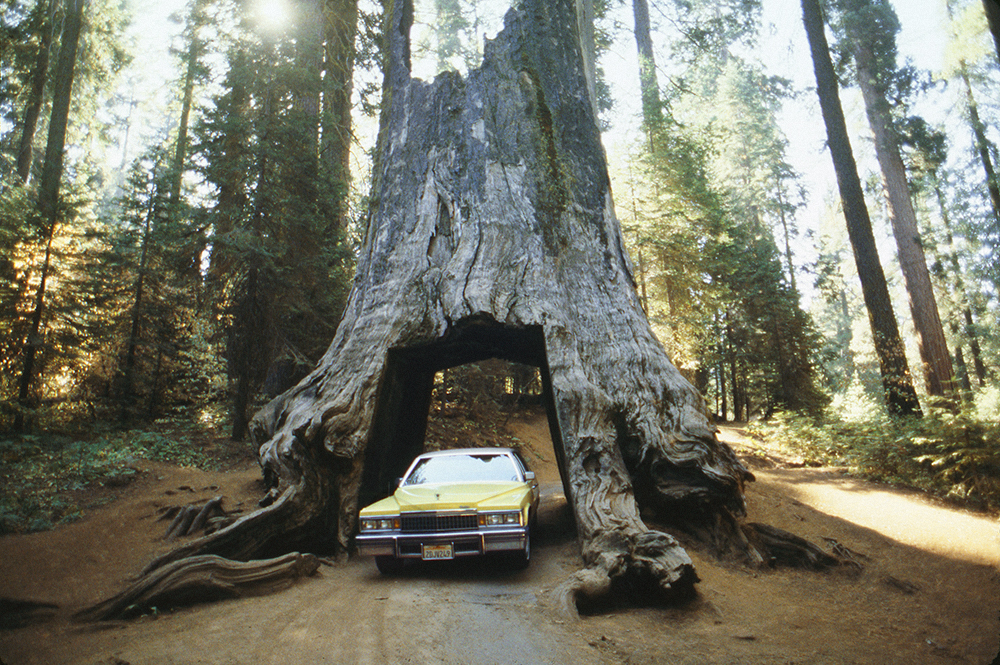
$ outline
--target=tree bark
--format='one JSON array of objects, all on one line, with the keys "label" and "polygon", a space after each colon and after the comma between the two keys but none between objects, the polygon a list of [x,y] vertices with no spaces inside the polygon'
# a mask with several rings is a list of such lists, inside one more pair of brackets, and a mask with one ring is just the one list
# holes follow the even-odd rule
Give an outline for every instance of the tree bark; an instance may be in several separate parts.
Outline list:
[{"label": "tree bark", "polygon": [[881,171],[884,192],[908,297],[928,394],[933,397],[952,397],[955,389],[952,364],[931,281],[899,145],[881,77],[887,73],[878,71],[872,47],[860,39],[861,35],[854,34],[852,38],[858,81],[861,89]]},{"label": "tree bark", "polygon": [[824,20],[818,0],[801,0],[803,20],[810,46],[821,109],[827,131],[828,141],[836,172],[845,217],[879,362],[885,399],[889,412],[901,415],[920,414],[920,409],[882,268],[879,258],[839,98],[839,88],[831,60],[824,29]]}]

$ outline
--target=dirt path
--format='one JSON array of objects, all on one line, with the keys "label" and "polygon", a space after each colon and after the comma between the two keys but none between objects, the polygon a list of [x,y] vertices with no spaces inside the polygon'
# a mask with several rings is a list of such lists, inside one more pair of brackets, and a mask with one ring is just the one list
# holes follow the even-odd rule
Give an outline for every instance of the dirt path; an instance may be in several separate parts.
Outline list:
[{"label": "dirt path", "polygon": [[[624,609],[565,623],[551,609],[551,591],[579,565],[572,524],[552,457],[544,419],[512,423],[517,435],[534,446],[533,463],[543,486],[543,507],[530,568],[516,573],[481,560],[411,567],[401,577],[381,578],[370,560],[357,559],[335,567],[324,566],[316,576],[275,595],[215,603],[103,626],[79,626],[66,619],[75,608],[114,592],[154,554],[163,550],[164,523],[154,521],[157,507],[222,494],[230,509],[241,501],[249,507],[260,493],[256,469],[217,475],[154,464],[119,500],[76,523],[45,533],[0,538],[0,596],[56,602],[62,607],[53,621],[0,633],[0,661],[5,664],[132,665],[263,663],[444,663],[449,665],[659,663],[990,663],[1000,640],[1000,536],[996,520],[932,503],[921,496],[852,480],[821,469],[754,468],[758,481],[748,488],[750,519],[785,528],[822,544],[827,537],[856,553],[866,569],[859,575],[778,570],[759,573],[719,563],[692,551],[701,580],[698,598],[683,607]],[[723,433],[740,452],[749,452],[735,431]]]}]

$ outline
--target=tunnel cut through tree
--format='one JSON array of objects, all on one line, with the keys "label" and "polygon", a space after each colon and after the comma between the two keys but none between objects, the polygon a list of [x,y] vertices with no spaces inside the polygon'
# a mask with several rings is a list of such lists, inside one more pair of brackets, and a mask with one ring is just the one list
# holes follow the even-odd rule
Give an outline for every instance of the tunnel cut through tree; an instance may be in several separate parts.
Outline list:
[{"label": "tunnel cut through tree", "polygon": [[[649,528],[639,516],[640,504],[656,510],[664,522],[700,540],[721,555],[737,555],[758,563],[772,559],[765,542],[782,536],[743,525],[743,485],[753,477],[728,447],[717,440],[701,396],[670,362],[642,312],[614,209],[594,110],[592,43],[587,5],[573,0],[526,0],[507,14],[504,31],[486,45],[482,66],[463,77],[446,71],[429,83],[410,76],[408,34],[413,15],[411,0],[387,4],[384,101],[367,229],[350,298],[332,345],[311,375],[258,412],[250,428],[271,487],[265,508],[212,535],[181,547],[150,563],[147,572],[191,555],[211,553],[241,559],[270,555],[296,547],[350,551],[361,496],[377,495],[422,447],[434,372],[491,356],[539,367],[555,452],[567,498],[574,512],[585,567],[564,586],[566,601],[599,598],[624,580],[628,587],[688,592],[697,579],[690,557],[671,534]],[[785,549],[822,562],[813,546],[796,541]]]}]

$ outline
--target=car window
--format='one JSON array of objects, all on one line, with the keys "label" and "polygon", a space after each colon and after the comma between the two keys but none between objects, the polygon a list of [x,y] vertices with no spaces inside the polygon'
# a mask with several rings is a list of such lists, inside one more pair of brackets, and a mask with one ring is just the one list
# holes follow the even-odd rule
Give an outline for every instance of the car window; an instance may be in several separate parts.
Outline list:
[{"label": "car window", "polygon": [[521,481],[520,475],[512,459],[507,454],[466,454],[438,456],[420,459],[402,485],[407,486],[431,483],[462,482]]}]

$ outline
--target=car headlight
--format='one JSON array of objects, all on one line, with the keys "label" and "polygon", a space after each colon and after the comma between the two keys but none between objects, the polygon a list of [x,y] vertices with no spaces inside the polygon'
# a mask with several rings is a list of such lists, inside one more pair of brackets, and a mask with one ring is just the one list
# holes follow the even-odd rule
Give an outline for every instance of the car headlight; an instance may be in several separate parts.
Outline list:
[{"label": "car headlight", "polygon": [[479,519],[480,526],[498,526],[521,525],[521,511],[510,511],[508,512],[500,512],[480,514]]},{"label": "car headlight", "polygon": [[379,517],[377,518],[361,518],[360,523],[360,529],[364,531],[383,530],[400,529],[400,517]]}]

